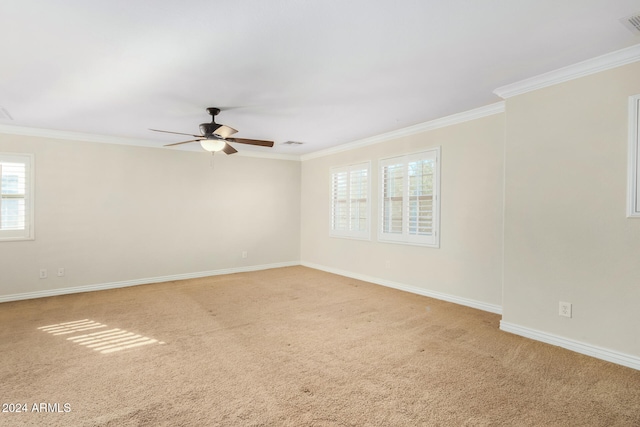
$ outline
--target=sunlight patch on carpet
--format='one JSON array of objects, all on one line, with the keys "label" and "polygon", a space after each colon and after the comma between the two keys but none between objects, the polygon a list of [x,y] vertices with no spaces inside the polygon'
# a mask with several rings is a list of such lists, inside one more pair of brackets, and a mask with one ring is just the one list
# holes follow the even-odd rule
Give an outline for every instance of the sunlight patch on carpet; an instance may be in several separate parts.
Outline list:
[{"label": "sunlight patch on carpet", "polygon": [[165,343],[152,338],[147,337],[118,328],[106,329],[107,325],[87,319],[83,319],[76,321],[68,322],[38,327],[38,329],[53,335],[64,335],[100,329],[100,331],[77,335],[66,338],[68,340],[104,354],[151,344],[165,344]]}]

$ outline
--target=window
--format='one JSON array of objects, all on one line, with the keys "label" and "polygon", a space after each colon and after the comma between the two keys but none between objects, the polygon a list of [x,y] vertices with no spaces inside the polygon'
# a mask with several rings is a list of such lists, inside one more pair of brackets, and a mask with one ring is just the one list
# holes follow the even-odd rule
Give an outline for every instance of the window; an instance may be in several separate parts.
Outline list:
[{"label": "window", "polygon": [[13,240],[24,240],[33,239],[33,172],[32,168],[33,156],[29,154],[0,153],[0,241]]},{"label": "window", "polygon": [[369,239],[370,235],[370,211],[369,202],[370,162],[331,169],[331,225],[330,236]]},{"label": "window", "polygon": [[640,217],[640,95],[630,96],[629,105],[629,169],[628,173],[629,177],[628,190],[628,217]]},{"label": "window", "polygon": [[378,239],[381,241],[439,247],[439,166],[440,148],[427,151],[380,160],[380,227]]}]

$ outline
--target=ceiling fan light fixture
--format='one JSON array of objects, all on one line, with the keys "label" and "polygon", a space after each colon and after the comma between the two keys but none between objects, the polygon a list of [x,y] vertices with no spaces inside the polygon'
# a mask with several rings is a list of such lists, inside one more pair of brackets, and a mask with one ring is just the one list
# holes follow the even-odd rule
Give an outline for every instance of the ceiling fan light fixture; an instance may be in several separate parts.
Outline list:
[{"label": "ceiling fan light fixture", "polygon": [[221,151],[225,148],[226,144],[227,143],[223,140],[219,140],[205,139],[200,141],[201,147],[207,151],[214,152]]}]

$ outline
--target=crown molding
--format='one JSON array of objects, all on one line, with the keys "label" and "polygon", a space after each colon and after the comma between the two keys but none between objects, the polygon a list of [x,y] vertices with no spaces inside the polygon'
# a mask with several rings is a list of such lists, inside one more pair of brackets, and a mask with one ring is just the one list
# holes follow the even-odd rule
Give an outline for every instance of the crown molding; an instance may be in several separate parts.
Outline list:
[{"label": "crown molding", "polygon": [[633,46],[606,54],[549,72],[506,85],[495,89],[493,93],[505,99],[532,91],[589,75],[632,63],[640,60],[640,43]]},{"label": "crown molding", "polygon": [[[264,158],[278,160],[301,161],[322,157],[371,145],[394,139],[453,125],[504,112],[505,108],[504,100],[492,104],[408,127],[394,131],[347,143],[326,149],[302,155],[268,153],[253,151],[241,151],[236,154],[245,157]],[[0,133],[17,135],[30,136],[67,140],[137,146],[152,148],[160,148],[153,141],[95,134],[36,128],[24,127],[0,124]]]},{"label": "crown molding", "polygon": [[154,143],[147,140],[127,138],[104,135],[87,133],[76,132],[48,129],[16,126],[0,124],[0,133],[26,136],[30,136],[66,140],[105,143],[124,145],[131,145],[155,148]]},{"label": "crown molding", "polygon": [[[56,130],[25,127],[0,124],[0,134],[6,134],[47,138],[69,141],[77,141],[123,145],[162,149],[164,148],[153,141],[141,139],[128,138],[96,134]],[[237,156],[247,157],[266,158],[270,159],[283,160],[300,161],[300,155],[277,154],[275,153],[267,153],[252,151],[238,151]]]},{"label": "crown molding", "polygon": [[505,108],[504,100],[499,102],[463,112],[454,114],[430,121],[371,137],[343,144],[337,146],[303,155],[299,159],[303,161],[326,156],[363,147],[391,140],[457,124],[504,112]]}]

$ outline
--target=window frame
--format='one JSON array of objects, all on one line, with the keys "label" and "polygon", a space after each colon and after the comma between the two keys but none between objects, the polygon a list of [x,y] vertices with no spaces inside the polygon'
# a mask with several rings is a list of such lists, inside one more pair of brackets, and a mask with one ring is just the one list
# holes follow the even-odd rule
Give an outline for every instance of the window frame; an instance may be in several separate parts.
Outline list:
[{"label": "window frame", "polygon": [[[20,153],[0,152],[0,178],[1,176],[1,163],[21,163],[25,165],[25,191],[24,195],[25,207],[24,221],[25,225],[24,229],[12,230],[11,229],[5,230],[0,229],[0,242],[32,240],[35,240],[34,223],[34,212],[35,200],[34,196],[35,190],[34,155],[27,153]],[[1,189],[2,183],[0,179],[0,209],[4,198],[1,194]]]},{"label": "window frame", "polygon": [[[330,198],[329,235],[333,237],[364,240],[371,240],[371,186],[371,162],[367,161],[336,167],[330,167]],[[365,230],[355,230],[352,222],[351,205],[351,194],[353,190],[351,179],[351,173],[355,171],[361,171],[366,169],[366,195],[364,212],[366,216]],[[338,173],[347,173],[347,192],[345,201],[348,209],[347,218],[347,229],[338,229],[335,227],[337,214],[335,208],[335,179],[334,175]]]},{"label": "window frame", "polygon": [[[423,246],[435,248],[440,248],[440,200],[441,148],[439,146],[426,150],[380,159],[378,170],[379,175],[378,206],[379,221],[378,232],[378,242]],[[432,233],[428,235],[417,235],[409,231],[411,225],[410,212],[409,177],[408,167],[409,163],[430,158],[434,159],[434,166],[432,190]],[[395,233],[385,232],[385,168],[391,165],[402,165],[402,190],[403,194],[401,198],[402,208],[401,233]]]},{"label": "window frame", "polygon": [[629,97],[629,142],[628,165],[628,190],[627,213],[627,217],[632,218],[640,218],[640,94]]}]

